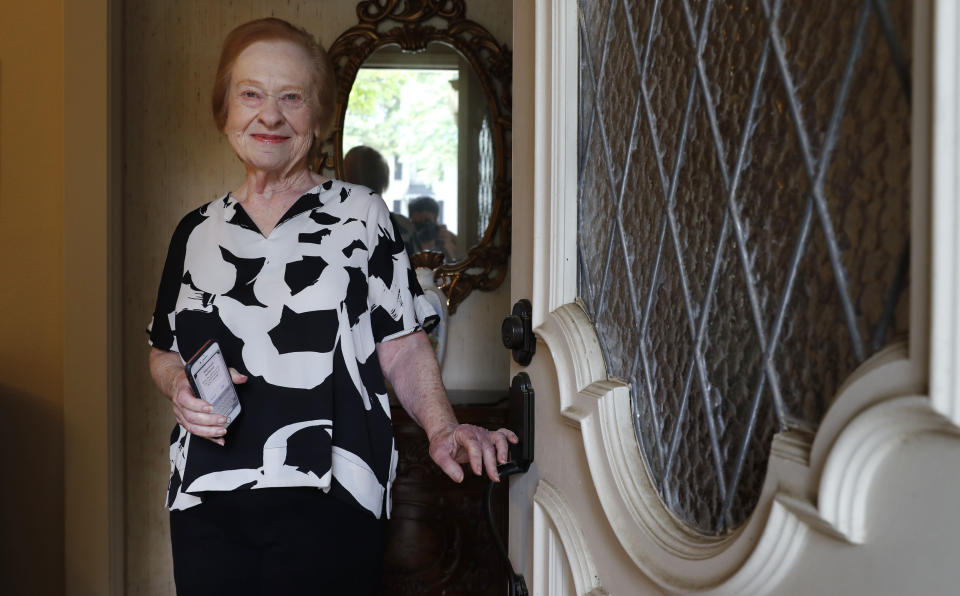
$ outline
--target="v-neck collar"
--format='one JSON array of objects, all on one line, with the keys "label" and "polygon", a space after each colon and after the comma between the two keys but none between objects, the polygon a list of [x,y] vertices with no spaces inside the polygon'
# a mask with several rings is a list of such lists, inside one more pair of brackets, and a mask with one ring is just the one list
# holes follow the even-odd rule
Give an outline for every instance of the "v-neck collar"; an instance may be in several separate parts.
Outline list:
[{"label": "v-neck collar", "polygon": [[256,232],[264,239],[269,239],[273,236],[273,232],[285,222],[303,213],[323,206],[324,202],[320,198],[323,193],[332,190],[334,180],[330,179],[313,187],[300,196],[287,210],[274,226],[270,235],[264,235],[245,209],[240,201],[233,196],[231,191],[222,199],[225,207],[234,206],[233,214],[228,223]]}]

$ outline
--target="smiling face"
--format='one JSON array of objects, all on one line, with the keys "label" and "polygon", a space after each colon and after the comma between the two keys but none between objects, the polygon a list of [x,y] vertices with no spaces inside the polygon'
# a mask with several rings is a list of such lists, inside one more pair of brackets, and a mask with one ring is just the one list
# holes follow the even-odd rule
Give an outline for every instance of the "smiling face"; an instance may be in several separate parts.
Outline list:
[{"label": "smiling face", "polygon": [[310,58],[302,48],[292,42],[278,40],[255,42],[243,50],[237,58],[232,69],[228,100],[228,111],[224,132],[235,152],[248,169],[284,175],[307,166],[307,158],[317,126],[317,120],[314,113],[312,64]]}]

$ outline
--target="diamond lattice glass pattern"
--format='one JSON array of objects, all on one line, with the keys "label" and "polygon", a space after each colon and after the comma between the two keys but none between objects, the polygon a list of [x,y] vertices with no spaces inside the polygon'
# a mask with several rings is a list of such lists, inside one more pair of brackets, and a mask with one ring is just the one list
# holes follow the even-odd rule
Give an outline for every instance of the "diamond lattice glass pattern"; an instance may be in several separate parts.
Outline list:
[{"label": "diamond lattice glass pattern", "polygon": [[744,523],[754,509],[761,490],[774,433],[786,430],[813,432],[843,380],[865,359],[906,332],[909,200],[911,3],[907,0],[745,0],[718,2],[707,0],[579,0],[578,285],[580,298],[595,324],[610,376],[630,380],[638,443],[663,500],[678,517],[705,534],[724,534]]}]

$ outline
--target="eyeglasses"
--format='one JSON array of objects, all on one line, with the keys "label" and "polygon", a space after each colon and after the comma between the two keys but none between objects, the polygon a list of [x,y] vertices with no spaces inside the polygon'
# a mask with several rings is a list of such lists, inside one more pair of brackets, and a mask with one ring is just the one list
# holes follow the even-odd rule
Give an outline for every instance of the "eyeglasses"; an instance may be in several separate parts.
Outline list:
[{"label": "eyeglasses", "polygon": [[293,111],[301,109],[308,103],[304,93],[298,90],[292,90],[284,91],[279,94],[271,94],[252,86],[243,86],[238,89],[235,96],[240,103],[247,107],[255,109],[262,107],[268,98],[274,98],[277,102],[282,111]]}]

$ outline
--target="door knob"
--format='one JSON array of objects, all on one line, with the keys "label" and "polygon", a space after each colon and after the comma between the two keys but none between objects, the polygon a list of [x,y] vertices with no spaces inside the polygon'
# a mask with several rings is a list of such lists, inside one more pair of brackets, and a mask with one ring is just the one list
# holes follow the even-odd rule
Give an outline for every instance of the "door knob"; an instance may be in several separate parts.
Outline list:
[{"label": "door knob", "polygon": [[504,319],[501,328],[502,341],[504,346],[512,351],[513,359],[524,367],[529,364],[535,352],[536,342],[532,329],[532,307],[530,301],[526,299],[522,299],[513,305],[512,314]]}]

